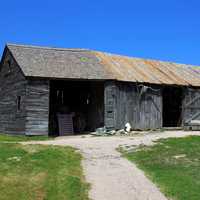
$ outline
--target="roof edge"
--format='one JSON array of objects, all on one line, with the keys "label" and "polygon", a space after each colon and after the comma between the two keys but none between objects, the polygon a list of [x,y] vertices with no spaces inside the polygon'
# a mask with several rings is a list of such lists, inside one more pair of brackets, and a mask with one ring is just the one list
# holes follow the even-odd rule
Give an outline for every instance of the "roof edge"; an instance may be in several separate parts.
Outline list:
[{"label": "roof edge", "polygon": [[79,52],[84,51],[91,51],[93,50],[82,48],[67,48],[51,47],[43,46],[29,45],[17,44],[11,43],[7,43],[6,46],[10,47],[8,46],[20,47],[27,48],[42,49],[52,50],[63,51],[75,51],[77,52],[81,51]]},{"label": "roof edge", "polygon": [[104,51],[90,49],[84,48],[68,48],[50,47],[46,46],[28,45],[20,44],[10,43],[6,43],[6,46],[21,47],[26,48],[43,49],[49,50],[62,51],[82,52],[98,52],[103,53],[109,55],[118,57],[118,56],[127,58],[131,59],[146,60],[146,61],[159,62],[172,64],[183,65],[191,67],[200,67],[200,65],[190,64],[181,63],[167,60],[166,61],[152,58],[137,57],[125,55],[118,54],[116,53],[112,53]]},{"label": "roof edge", "polygon": [[[20,66],[12,52],[12,51],[9,47],[7,43],[4,49],[5,52],[4,52],[6,55],[6,51],[10,51],[9,52],[12,58],[16,64],[17,66],[20,70],[23,76],[26,77],[26,74],[25,73]],[[4,56],[5,58],[5,55]]]}]

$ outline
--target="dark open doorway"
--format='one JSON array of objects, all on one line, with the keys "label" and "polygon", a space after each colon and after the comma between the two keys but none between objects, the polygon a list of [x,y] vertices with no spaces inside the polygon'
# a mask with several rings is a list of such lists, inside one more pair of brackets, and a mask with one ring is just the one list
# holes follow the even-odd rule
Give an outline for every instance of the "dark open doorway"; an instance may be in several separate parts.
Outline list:
[{"label": "dark open doorway", "polygon": [[164,87],[163,90],[163,127],[180,127],[182,122],[182,103],[183,93],[182,88],[176,87]]},{"label": "dark open doorway", "polygon": [[60,131],[60,121],[59,116],[64,115],[69,117],[65,119],[65,126],[71,126],[73,130],[73,133],[83,133],[89,131],[94,131],[95,129],[104,125],[104,82],[84,81],[68,81],[54,80],[50,82],[50,102],[49,125],[49,135],[58,135]]}]

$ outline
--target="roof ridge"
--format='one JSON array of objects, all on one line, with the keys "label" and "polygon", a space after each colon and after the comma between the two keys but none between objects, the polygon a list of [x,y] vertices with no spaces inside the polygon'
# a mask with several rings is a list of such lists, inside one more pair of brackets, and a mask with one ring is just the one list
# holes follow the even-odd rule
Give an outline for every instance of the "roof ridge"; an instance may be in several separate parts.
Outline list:
[{"label": "roof ridge", "polygon": [[89,49],[79,48],[66,48],[52,47],[42,46],[28,45],[18,44],[8,43],[5,45],[9,47],[10,46],[20,47],[27,48],[42,49],[52,50],[61,51],[75,51],[79,52],[84,51],[93,51]]},{"label": "roof ridge", "polygon": [[11,43],[7,43],[6,46],[11,46],[27,48],[42,49],[58,51],[63,51],[80,52],[97,52],[105,54],[109,56],[119,57],[124,58],[132,59],[136,59],[140,61],[145,61],[165,63],[179,65],[181,65],[189,67],[200,67],[200,65],[189,64],[181,63],[173,61],[165,60],[167,61],[151,58],[146,58],[130,56],[126,55],[122,55],[120,54],[107,52],[105,51],[95,50],[80,48],[65,48],[53,47],[41,46],[29,45],[17,44]]}]

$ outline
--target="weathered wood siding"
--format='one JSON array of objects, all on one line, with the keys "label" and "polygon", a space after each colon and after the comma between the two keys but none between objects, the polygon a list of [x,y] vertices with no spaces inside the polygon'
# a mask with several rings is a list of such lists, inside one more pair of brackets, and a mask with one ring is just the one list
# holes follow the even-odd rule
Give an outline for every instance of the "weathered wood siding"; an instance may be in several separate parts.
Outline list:
[{"label": "weathered wood siding", "polygon": [[29,135],[48,135],[49,117],[49,81],[33,79],[29,79],[28,82],[27,87],[26,108],[26,134]]},{"label": "weathered wood siding", "polygon": [[[15,134],[25,134],[25,121],[26,111],[25,107],[26,93],[26,80],[23,74],[15,61],[9,51],[6,51],[4,57],[5,58],[0,69],[0,132],[2,133]],[[21,100],[20,105],[20,109],[18,109],[17,100],[19,96]]]},{"label": "weathered wood siding", "polygon": [[118,89],[116,83],[111,81],[109,81],[105,83],[104,88],[104,124],[108,130],[116,129],[117,123],[116,125],[117,119],[116,121],[117,117],[117,91]]},{"label": "weathered wood siding", "polygon": [[200,89],[198,88],[185,88],[183,103],[182,115],[183,121],[182,119],[183,126],[185,130],[200,130]]},{"label": "weathered wood siding", "polygon": [[161,90],[152,86],[143,93],[141,93],[141,89],[132,83],[111,82],[107,82],[105,86],[105,126],[110,129],[120,129],[124,128],[124,125],[128,122],[130,123],[133,129],[139,129],[143,130],[150,129],[156,129],[162,127],[162,99]]},{"label": "weathered wood siding", "polygon": [[[13,134],[40,135],[48,135],[48,125],[49,117],[48,119],[49,107],[49,82],[32,79],[27,80],[24,76],[20,68],[17,64],[8,50],[5,53],[1,68],[0,69],[0,132],[3,133]],[[20,104],[19,106],[18,98],[20,98]]]},{"label": "weathered wood siding", "polygon": [[161,88],[150,85],[149,89],[142,95],[141,96],[139,92],[138,103],[138,108],[137,113],[138,111],[139,119],[133,125],[136,129],[140,129],[144,130],[149,129],[155,129],[162,128],[162,92]]}]

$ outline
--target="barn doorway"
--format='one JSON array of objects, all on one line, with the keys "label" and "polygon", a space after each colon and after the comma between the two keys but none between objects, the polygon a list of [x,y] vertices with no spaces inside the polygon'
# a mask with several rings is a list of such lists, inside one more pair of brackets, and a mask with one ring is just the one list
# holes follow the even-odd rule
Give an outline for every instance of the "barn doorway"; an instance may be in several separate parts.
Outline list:
[{"label": "barn doorway", "polygon": [[176,87],[164,87],[163,90],[162,94],[163,98],[163,127],[180,127],[182,123],[182,106],[183,92],[182,88]]},{"label": "barn doorway", "polygon": [[49,123],[49,135],[61,135],[65,131],[64,135],[71,134],[81,134],[89,131],[93,131],[97,128],[104,126],[104,82],[86,81],[68,81],[54,80],[50,82],[50,100]]}]

